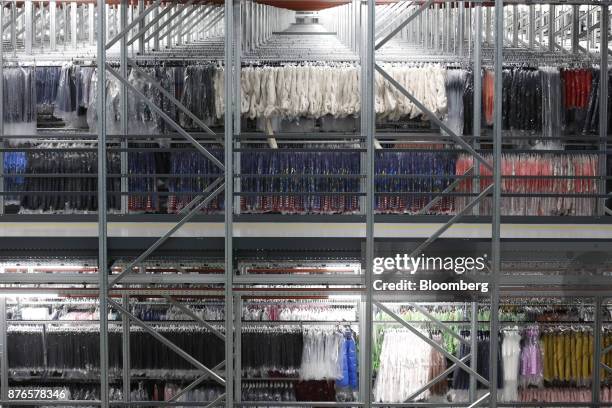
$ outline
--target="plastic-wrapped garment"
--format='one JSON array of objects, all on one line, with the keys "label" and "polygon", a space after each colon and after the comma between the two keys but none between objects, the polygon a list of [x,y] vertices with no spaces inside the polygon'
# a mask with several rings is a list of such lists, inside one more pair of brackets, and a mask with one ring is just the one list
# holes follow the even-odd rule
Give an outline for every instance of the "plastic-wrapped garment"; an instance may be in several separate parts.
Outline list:
[{"label": "plastic-wrapped garment", "polygon": [[[502,190],[505,195],[515,193],[521,196],[503,196],[501,203],[501,215],[527,215],[531,216],[564,215],[592,216],[595,212],[597,198],[591,197],[568,196],[567,193],[591,195],[597,194],[597,181],[598,157],[594,154],[541,154],[535,153],[503,153],[502,158]],[[461,154],[457,160],[456,174],[462,174],[473,165],[473,157]],[[480,163],[480,192],[491,184],[491,172]],[[462,193],[472,193],[472,179],[461,181],[456,191]],[[473,198],[465,196],[455,197],[456,210],[460,211]],[[480,215],[491,214],[491,199],[484,199],[480,205]],[[504,176],[529,176],[548,177],[553,176],[558,178],[508,178]],[[549,197],[524,196],[530,194],[556,194],[559,196]],[[484,155],[485,159],[491,163],[492,159],[490,155]],[[575,176],[575,179],[567,176]]]},{"label": "plastic-wrapped garment", "polygon": [[[434,145],[429,147],[418,144],[418,149],[432,148],[432,152],[417,151],[413,152],[407,151],[394,152],[390,149],[376,153],[375,166],[375,173],[377,177],[375,184],[376,198],[376,211],[380,213],[393,213],[397,214],[416,213],[434,198],[436,192],[440,192],[453,182],[455,171],[456,154],[447,152],[434,152],[441,147]],[[452,213],[454,207],[452,197],[445,197],[431,209],[432,213],[443,214]],[[406,150],[409,146],[398,146]]]},{"label": "plastic-wrapped garment", "polygon": [[464,91],[463,94],[463,105],[464,109],[463,120],[463,135],[473,135],[473,126],[474,104],[474,73],[470,71],[467,71]]},{"label": "plastic-wrapped garment", "polygon": [[521,382],[524,387],[531,386],[540,386],[543,384],[544,374],[544,368],[542,356],[542,352],[540,346],[539,337],[540,333],[538,327],[530,327],[525,334],[524,344],[520,354],[521,365],[520,378]]},{"label": "plastic-wrapped garment", "polygon": [[[546,138],[557,137],[561,134],[562,126],[563,122],[562,107],[561,80],[560,72],[557,68],[545,67],[540,68],[542,84],[542,136]],[[556,148],[560,148],[559,142],[549,140],[543,143],[545,147]]]},{"label": "plastic-wrapped garment", "polygon": [[[490,333],[487,331],[479,331],[476,335],[478,336],[477,351],[478,355],[477,362],[477,373],[481,375],[484,379],[489,379]],[[469,387],[470,376],[468,372],[464,370],[456,370],[453,374],[452,385],[452,389],[463,389],[467,390]],[[501,345],[497,355],[497,365],[498,389],[503,388],[504,380],[503,361],[501,355]],[[462,343],[461,344],[457,354],[457,358],[462,359],[470,353],[470,346]],[[469,339],[471,333],[463,330],[461,334],[464,338]],[[484,388],[483,384],[478,381],[478,388]]]},{"label": "plastic-wrapped garment", "polygon": [[[106,86],[106,107],[105,112],[107,127],[108,134],[121,134],[120,119],[120,85],[118,81],[113,78],[107,77]],[[91,132],[96,132],[98,117],[98,109],[97,105],[98,95],[98,78],[96,69],[92,74],[90,83],[87,113],[87,122]]]},{"label": "plastic-wrapped garment", "polygon": [[355,340],[353,336],[354,334],[351,330],[347,330],[341,340],[339,364],[341,368],[342,376],[336,380],[336,388],[350,388],[355,391],[358,387],[358,377],[357,360]]},{"label": "plastic-wrapped garment", "polygon": [[76,68],[72,63],[66,63],[61,68],[57,94],[54,107],[55,108],[54,113],[55,116],[61,118],[67,123],[72,123],[76,115],[77,100],[76,89],[76,78],[75,74]]},{"label": "plastic-wrapped garment", "polygon": [[[22,190],[32,192],[21,196],[21,212],[54,212],[97,211],[97,180],[95,176],[53,177],[26,177]],[[52,151],[41,147],[40,151],[27,151],[27,165],[26,172],[33,174],[67,174],[84,173],[95,174],[97,167],[97,154],[90,152]],[[119,153],[108,153],[108,165],[109,173],[120,173]],[[118,210],[120,206],[120,197],[115,194],[109,194],[107,200],[109,210]],[[109,192],[120,192],[120,178],[109,178],[108,183]],[[58,192],[55,194],[36,195],[37,191]],[[71,194],[74,192],[81,192],[85,194]]]},{"label": "plastic-wrapped garment", "polygon": [[503,389],[501,401],[507,402],[518,401],[518,385],[521,348],[521,336],[517,329],[513,328],[514,329],[507,329],[503,331],[503,338],[501,352],[502,352],[503,364],[504,368]]},{"label": "plastic-wrapped garment", "polygon": [[[141,98],[133,92],[128,92],[128,128],[130,133],[139,134],[150,134],[155,133],[159,121],[157,115],[151,109],[147,103]],[[128,75],[128,79],[131,85],[143,94],[158,107],[161,105],[161,94],[157,88],[153,87],[147,77],[132,69]],[[155,78],[155,70],[148,68],[141,68],[149,77]]]},{"label": "plastic-wrapped garment", "polygon": [[447,125],[456,135],[463,135],[464,115],[464,95],[468,73],[464,70],[449,70],[447,74],[445,86],[448,103]]},{"label": "plastic-wrapped garment", "polygon": [[[402,329],[389,329],[385,331],[380,359],[380,368],[377,375],[374,388],[374,400],[378,402],[398,403],[405,402],[410,395],[428,382],[430,358],[432,347],[410,331]],[[427,390],[416,397],[415,401],[427,399],[431,392]]]},{"label": "plastic-wrapped garment", "polygon": [[[170,163],[169,173],[175,175],[186,175],[183,177],[173,177],[168,180],[168,191],[173,194],[168,197],[167,210],[170,213],[175,213],[179,211],[193,199],[197,193],[203,191],[217,178],[222,175],[218,166],[217,166],[199,152],[172,152],[169,159]],[[224,199],[222,194],[218,195],[202,208],[202,212],[213,213],[222,211],[224,207]],[[218,149],[208,149],[218,160],[223,160],[223,151]],[[192,175],[199,175],[195,177]]]},{"label": "plastic-wrapped garment", "polygon": [[[589,99],[583,124],[581,126],[583,133],[599,133],[599,104],[601,103],[600,99],[600,78],[601,72],[597,69],[592,70],[592,76],[591,93]],[[609,73],[608,90],[608,100],[606,100],[608,116],[608,128],[611,128],[612,122],[612,103],[609,98],[612,98],[612,78],[612,73]]]},{"label": "plastic-wrapped garment", "polygon": [[[323,192],[344,193],[359,192],[359,179],[355,177],[342,178],[337,175],[358,175],[360,170],[360,154],[353,152],[342,152],[340,148],[333,150],[333,146],[325,145],[332,151],[316,152],[273,152],[269,151],[255,152],[246,152],[241,155],[241,170],[243,174],[254,175],[241,177],[241,192],[262,193],[261,195],[249,195],[241,198],[241,208],[243,212],[256,213],[270,213],[309,214],[353,213],[359,210],[359,201],[357,196],[348,196],[340,194],[326,195],[318,194]],[[286,195],[265,195],[269,193],[286,193]],[[316,193],[312,195],[291,193]],[[281,177],[293,175],[296,177]]]},{"label": "plastic-wrapped garment", "polygon": [[348,356],[342,354],[346,350],[342,347],[345,343],[344,335],[335,329],[325,328],[309,328],[304,330],[303,335],[304,340],[301,365],[300,368],[300,378],[306,380],[336,380],[343,377],[342,366],[342,359]]},{"label": "plastic-wrapped garment", "polygon": [[92,67],[79,67],[76,78],[76,91],[77,107],[87,109],[89,105],[89,99],[91,96],[91,86],[92,76],[96,70]]},{"label": "plastic-wrapped garment", "polygon": [[[213,120],[221,107],[217,107],[216,98],[221,98],[224,92],[218,92],[218,89],[223,89],[223,85],[219,82],[222,78],[213,64],[206,64],[204,65],[193,65],[185,67],[184,90],[181,101],[184,106],[196,116],[205,122],[209,122]],[[180,124],[185,127],[197,127],[187,115],[180,113]]]},{"label": "plastic-wrapped garment", "polygon": [[494,72],[490,70],[485,70],[483,75],[482,92],[482,103],[485,123],[490,126],[494,125],[493,124],[494,114],[494,89],[495,85],[494,76]]},{"label": "plastic-wrapped garment", "polygon": [[[28,167],[28,155],[24,152],[18,152],[8,152],[4,153],[4,172],[5,176],[4,181],[4,187],[6,192],[19,192],[23,190],[25,184],[26,178],[22,177],[15,177],[13,176],[25,173]],[[14,196],[8,196],[4,199],[6,204],[19,204],[21,198],[18,194]]]},{"label": "plastic-wrapped garment", "polygon": [[[437,377],[446,370],[446,357],[438,350],[432,349],[430,356],[430,361],[428,377],[428,381],[431,381]],[[444,381],[440,381],[434,385],[430,389],[431,395],[444,395],[448,388],[448,383]],[[438,344],[443,347],[443,338],[441,334],[435,334],[431,337]]]},{"label": "plastic-wrapped garment", "polygon": [[[128,173],[133,177],[129,178],[128,188],[130,192],[144,193],[157,191],[156,177],[142,177],[144,174],[156,174],[156,160],[155,153],[151,152],[128,152]],[[145,195],[131,195],[128,200],[128,207],[129,211],[138,211],[151,212],[159,210],[159,197],[156,195],[149,196]],[[140,144],[137,146],[130,147],[151,147],[144,144]]]},{"label": "plastic-wrapped garment", "polygon": [[294,326],[282,327],[283,326],[263,327],[253,327],[243,328],[241,347],[242,368],[247,377],[283,376],[296,376],[303,357],[304,341],[302,330]]},{"label": "plastic-wrapped garment", "polygon": [[60,67],[35,67],[36,77],[36,87],[37,105],[51,105],[55,103],[57,95],[59,82],[61,71]]},{"label": "plastic-wrapped garment", "polygon": [[[541,130],[542,126],[542,91],[544,82],[549,83],[548,79],[541,79],[541,71],[532,69],[516,68],[503,70],[503,125],[504,129],[536,132]],[[560,118],[560,109],[558,112]]]},{"label": "plastic-wrapped garment", "polygon": [[[33,68],[4,68],[3,72],[4,76],[4,93],[3,97],[4,101],[4,111],[2,112],[5,124],[32,123],[36,123],[37,107],[36,87]],[[10,133],[10,129],[5,129],[6,133]]]}]

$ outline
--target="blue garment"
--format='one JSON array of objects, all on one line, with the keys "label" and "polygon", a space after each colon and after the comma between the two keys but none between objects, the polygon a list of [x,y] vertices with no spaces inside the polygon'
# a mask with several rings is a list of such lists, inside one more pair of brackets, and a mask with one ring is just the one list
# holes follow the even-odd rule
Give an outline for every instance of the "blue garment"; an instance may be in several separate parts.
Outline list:
[{"label": "blue garment", "polygon": [[346,351],[348,370],[347,368],[349,386],[353,389],[358,389],[358,364],[356,348],[356,343],[352,334],[346,341]]},{"label": "blue garment", "polygon": [[336,381],[337,388],[345,388],[349,387],[352,389],[358,389],[358,384],[357,361],[356,344],[353,335],[351,331],[347,331],[341,343],[339,363],[341,366],[342,377]]}]

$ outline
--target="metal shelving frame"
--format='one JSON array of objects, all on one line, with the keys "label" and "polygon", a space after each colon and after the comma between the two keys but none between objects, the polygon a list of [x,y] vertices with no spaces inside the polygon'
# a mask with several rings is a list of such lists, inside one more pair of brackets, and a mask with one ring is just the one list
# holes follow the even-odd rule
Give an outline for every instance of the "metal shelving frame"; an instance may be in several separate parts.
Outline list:
[{"label": "metal shelving frame", "polygon": [[[101,311],[112,308],[122,313],[123,350],[129,350],[130,325],[138,325],[202,371],[194,386],[211,377],[227,388],[223,400],[212,401],[207,407],[223,404],[227,407],[266,404],[241,401],[240,354],[241,303],[246,295],[290,296],[293,291],[250,292],[246,284],[284,284],[284,277],[234,276],[235,248],[234,226],[235,184],[241,139],[239,69],[244,52],[253,50],[272,34],[270,22],[280,15],[272,8],[239,0],[226,0],[221,8],[191,1],[182,4],[154,2],[146,6],[142,0],[134,7],[125,0],[110,6],[103,0],[87,3],[87,36],[78,37],[77,14],[77,2],[63,2],[72,12],[70,44],[74,46],[81,37],[91,46],[97,45],[96,66],[108,68],[97,71],[99,84],[111,75],[121,82],[123,107],[130,92],[143,96],[127,81],[128,47],[135,42],[140,53],[159,48],[160,42],[196,45],[204,36],[193,37],[179,26],[183,20],[190,27],[202,24],[198,32],[224,35],[223,58],[226,75],[224,94],[226,103],[223,135],[224,161],[220,162],[192,135],[166,117],[166,121],[201,153],[218,164],[224,174],[198,197],[169,230],[158,238],[119,275],[110,275],[108,226],[110,217],[104,210],[97,213],[97,254],[100,274],[86,277],[71,275],[56,277],[31,275],[26,278],[0,275],[0,282],[6,285],[23,283],[42,284],[54,283],[95,285],[89,289],[71,289],[67,292],[98,297]],[[409,330],[414,330],[412,323],[404,321],[385,306],[385,302],[428,300],[428,296],[407,299],[379,298],[374,292],[372,266],[379,242],[375,238],[375,229],[380,219],[374,215],[375,202],[374,165],[377,133],[374,105],[374,74],[380,72],[416,105],[421,104],[390,77],[377,62],[377,50],[396,37],[416,39],[433,51],[453,51],[472,59],[474,70],[480,71],[485,43],[491,48],[496,76],[495,88],[494,161],[484,165],[493,168],[494,182],[486,191],[474,191],[478,195],[473,204],[457,215],[444,220],[424,242],[412,242],[415,255],[442,237],[443,233],[476,208],[479,200],[491,194],[494,208],[499,209],[501,200],[501,74],[504,46],[526,43],[531,50],[544,45],[543,34],[548,32],[548,47],[553,51],[566,46],[557,44],[556,37],[567,35],[535,24],[545,22],[544,9],[536,20],[535,4],[550,5],[550,1],[529,2],[529,11],[520,15],[516,6],[508,19],[502,11],[504,6],[520,2],[495,0],[494,11],[482,1],[465,2],[429,0],[416,4],[401,2],[380,7],[372,0],[352,0],[344,9],[340,38],[359,54],[362,70],[361,138],[365,141],[365,210],[362,222],[366,228],[362,251],[364,275],[350,277],[332,276],[295,279],[291,283],[332,285],[330,290],[312,289],[311,294],[334,294],[334,285],[353,285],[351,291],[337,291],[360,297],[360,401],[347,403],[316,403],[317,406],[447,406],[441,403],[408,402],[401,404],[380,404],[372,401],[372,340],[374,307],[381,309]],[[217,367],[205,367],[128,311],[130,296],[160,293],[141,288],[147,285],[164,284],[166,300],[183,309],[176,297],[209,293],[224,297],[226,316],[224,323],[225,362]],[[225,198],[223,246],[225,274],[218,276],[159,276],[137,275],[140,263],[171,240],[174,232],[196,217],[196,212],[222,190]],[[491,217],[490,305],[495,310],[506,290],[518,284],[524,293],[531,286],[555,285],[548,293],[552,296],[565,296],[568,290],[596,300],[595,328],[602,327],[602,304],[612,293],[610,286],[599,290],[579,289],[584,277],[561,279],[555,276],[508,276],[502,274],[501,235],[501,215],[497,209]],[[590,30],[608,31],[608,1],[570,0],[562,5],[573,5],[572,11],[558,14],[572,16],[571,48],[581,53],[576,27],[586,18]],[[476,359],[453,359],[455,366],[471,373],[469,402],[451,406],[527,406],[523,403],[498,403],[496,391],[477,399],[476,383],[489,384],[489,390],[497,389],[497,352],[492,352],[490,363],[491,378],[487,381],[475,373]],[[106,313],[100,313],[100,383],[102,390],[100,401],[78,401],[70,405],[126,406],[147,404],[129,401],[129,392],[124,392],[125,401],[108,401],[108,351],[107,336],[109,325]],[[8,376],[6,297],[0,297],[0,398],[2,405],[66,405],[60,401],[8,401]],[[458,144],[483,163],[476,144],[468,144],[433,116],[433,120]],[[106,208],[106,160],[98,160],[99,208]],[[32,0],[26,0],[22,18],[14,2],[9,2],[13,21],[31,22],[34,15]],[[98,157],[106,156],[109,136],[103,119],[98,122]],[[594,366],[601,365],[601,357],[611,348],[601,349],[601,330],[596,330]],[[602,105],[600,113],[600,137],[605,150],[607,137],[607,109]],[[592,407],[604,406],[599,400],[600,379],[599,370],[594,370]],[[23,37],[26,54],[32,51],[36,33],[24,24]],[[110,44],[119,45],[119,71],[108,65]],[[10,24],[10,44],[14,53],[21,32],[17,24]],[[130,385],[129,353],[124,353],[123,387]],[[105,118],[105,93],[100,86],[98,98],[98,117]],[[608,67],[608,46],[601,43],[599,66]],[[149,403],[155,406],[198,405],[168,401]],[[492,313],[491,332],[497,332],[500,326],[497,314]],[[480,106],[480,83],[475,81],[475,107]],[[467,15],[475,15],[477,29],[472,33]],[[313,403],[275,403],[274,406],[309,406]],[[547,14],[558,21],[556,6],[551,4]],[[431,322],[444,330],[450,330],[447,325],[429,316]],[[595,6],[585,15],[580,17],[580,5]],[[221,137],[203,124],[198,123],[210,137]],[[592,281],[603,286],[609,278],[602,276]],[[209,323],[192,315],[197,324],[210,327]],[[607,95],[607,83],[601,81],[601,95]],[[480,109],[475,109],[474,123],[480,123]],[[56,48],[57,36],[50,37],[51,49]],[[440,7],[442,3],[459,5],[456,9]],[[476,314],[478,301],[471,302],[472,315]],[[491,349],[497,350],[497,337],[493,335]],[[51,0],[51,13],[56,14],[56,0]],[[605,211],[604,202],[599,200],[600,215]],[[156,110],[154,103],[143,98],[152,110]],[[180,288],[185,283],[202,288]],[[0,118],[0,137],[4,135],[3,124]],[[600,171],[606,173],[605,163],[602,159]],[[0,6],[0,22],[6,9]],[[186,110],[178,101],[173,101],[179,109]],[[480,130],[477,125],[473,135],[480,136]],[[584,406],[580,403],[568,404],[553,405]],[[0,60],[4,61],[3,50],[0,46]],[[123,130],[127,134],[127,123],[124,119]],[[0,171],[4,168],[0,151]],[[431,35],[441,28],[442,35]],[[460,41],[453,38],[455,28]],[[145,36],[151,28],[155,34]],[[0,189],[4,186],[0,172]],[[110,20],[116,29],[110,31]],[[591,18],[600,18],[592,25]],[[56,31],[54,17],[51,27]],[[217,289],[205,289],[214,284]]]}]

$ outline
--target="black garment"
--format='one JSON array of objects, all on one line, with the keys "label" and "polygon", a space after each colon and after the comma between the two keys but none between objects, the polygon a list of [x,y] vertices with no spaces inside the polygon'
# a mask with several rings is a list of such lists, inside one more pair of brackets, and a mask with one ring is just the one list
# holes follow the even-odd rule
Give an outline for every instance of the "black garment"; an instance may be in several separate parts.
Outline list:
[{"label": "black garment", "polygon": [[[479,337],[477,345],[477,373],[487,380],[489,379],[489,363],[490,349],[489,332],[478,332]],[[452,382],[452,388],[457,389],[469,389],[470,376],[468,372],[462,369],[458,369],[454,371]],[[501,340],[499,343],[498,360],[497,364],[498,370],[497,377],[498,379],[497,384],[498,388],[503,388],[504,379],[503,374],[503,361],[501,357]],[[470,353],[470,347],[462,343],[457,353],[459,359],[463,358]],[[463,332],[462,334],[466,339],[469,338],[469,332]],[[479,381],[478,388],[485,388]]]},{"label": "black garment", "polygon": [[[55,211],[71,210],[84,211],[97,211],[97,205],[97,157],[96,153],[88,152],[51,151],[40,148],[40,151],[26,152],[27,162],[26,173],[57,175],[59,177],[26,177],[22,191],[35,192],[57,192],[57,194],[24,194],[21,199],[21,206],[28,210]],[[107,161],[108,173],[120,174],[120,161],[118,153],[109,153]],[[107,198],[108,209],[120,210],[121,200],[119,194],[109,194]],[[119,177],[107,178],[107,188],[109,192],[118,192],[121,188],[121,181]],[[91,176],[79,176],[79,174],[91,174]]]},{"label": "black garment", "polygon": [[301,331],[264,330],[256,332],[243,332],[241,341],[242,361],[243,368],[247,370],[257,369],[258,370],[263,368],[281,370],[291,370],[299,368],[302,360],[303,340],[303,336]]}]

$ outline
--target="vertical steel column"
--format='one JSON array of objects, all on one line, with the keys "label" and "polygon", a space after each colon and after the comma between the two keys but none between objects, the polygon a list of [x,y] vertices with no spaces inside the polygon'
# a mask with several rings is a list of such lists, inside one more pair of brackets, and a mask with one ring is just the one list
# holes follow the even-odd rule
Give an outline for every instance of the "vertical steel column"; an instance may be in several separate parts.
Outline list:
[{"label": "vertical steel column", "polygon": [[96,33],[95,32],[95,6],[92,2],[88,6],[88,33],[89,45],[92,46],[95,44]]},{"label": "vertical steel column", "polygon": [[[124,314],[122,314],[122,343],[123,375],[123,401],[129,404],[131,397],[131,361],[130,338],[130,319]],[[123,295],[123,307],[127,310],[129,310],[129,295]]]},{"label": "vertical steel column", "polygon": [[108,357],[109,353],[108,344],[108,304],[107,300],[108,292],[107,226],[107,190],[106,179],[107,171],[106,148],[106,73],[105,69],[106,59],[106,0],[97,0],[98,14],[97,80],[98,100],[97,110],[98,150],[97,154],[98,160],[98,259],[100,324],[100,401],[103,408],[108,406],[109,398]]},{"label": "vertical steel column", "polygon": [[[4,100],[4,90],[3,86],[4,82],[3,80],[4,76],[3,72],[4,64],[4,35],[4,2],[0,1],[0,147],[4,148],[5,145],[4,140],[4,108],[3,104]],[[4,193],[4,152],[0,152],[0,193]],[[5,202],[4,195],[0,195],[0,215],[3,215],[5,211]]]},{"label": "vertical steel column", "polygon": [[[605,152],[607,148],[608,118],[608,84],[609,80],[608,47],[609,17],[609,11],[608,6],[601,6],[600,33],[600,101],[602,101],[599,105],[599,135],[600,139],[599,148],[600,152]],[[600,177],[597,190],[598,194],[605,194],[606,190],[607,158],[607,154],[599,154],[598,165],[598,174]],[[601,198],[597,200],[597,214],[601,216],[605,214],[605,198]]]},{"label": "vertical steel column", "polygon": [[[239,137],[241,130],[241,68],[242,46],[243,37],[242,36],[242,0],[233,0],[234,36],[233,40],[234,44],[233,67],[234,67],[233,74],[233,120],[234,120],[232,132],[234,136]],[[237,174],[241,174],[240,161],[240,152],[236,152],[234,155],[235,170]],[[236,213],[240,212],[240,196],[232,197]],[[232,179],[235,191],[240,192],[241,188],[240,179],[236,180]],[[240,149],[240,142],[235,145]],[[232,148],[234,145],[234,138],[232,138]]]},{"label": "vertical steel column", "polygon": [[[464,51],[465,31],[465,3],[462,1],[456,3],[458,10],[458,46],[457,48],[459,55],[463,55]],[[451,3],[446,3],[446,6],[449,7]]]},{"label": "vertical steel column", "polygon": [[519,26],[518,5],[514,4],[512,10],[513,10],[512,15],[512,46],[516,48],[518,47],[519,37]]},{"label": "vertical steel column", "polygon": [[[110,33],[111,25],[107,23],[111,20],[110,19],[109,17],[108,19],[105,17],[105,24],[103,28],[98,25],[98,30],[104,30],[104,31],[106,38],[110,37],[111,31]],[[103,7],[105,11],[105,16],[111,16],[110,15],[111,6],[107,4]],[[99,15],[98,17],[98,22],[99,20]],[[99,37],[98,40],[99,42]]]},{"label": "vertical steel column", "polygon": [[535,5],[529,5],[529,11],[528,22],[529,26],[528,35],[528,45],[529,49],[533,50],[535,47]]},{"label": "vertical steel column", "polygon": [[491,32],[492,19],[491,12],[491,7],[487,7],[485,10],[485,41],[488,45],[492,43]]},{"label": "vertical steel column", "polygon": [[[145,46],[144,39],[145,41],[144,33],[139,37],[138,42],[139,55],[143,55],[145,51]],[[143,14],[145,10],[145,4],[144,0],[138,0],[138,14],[139,16]],[[139,22],[138,29],[139,32],[144,29],[146,21],[144,19]]]},{"label": "vertical steel column", "polygon": [[16,8],[17,10],[16,0],[12,0],[14,1],[11,4],[11,16],[10,35],[12,51],[13,51],[13,55],[16,55],[17,41],[16,27],[17,23],[17,13]]},{"label": "vertical steel column", "polygon": [[77,48],[78,36],[78,20],[77,16],[78,6],[74,0],[70,5],[70,22],[71,46],[75,49]]},{"label": "vertical steel column", "polygon": [[[49,0],[49,32],[50,48],[52,51],[56,50],[57,33],[56,26],[56,18],[57,5],[56,0]],[[94,34],[95,36],[95,29]]]},{"label": "vertical steel column", "polygon": [[[472,131],[473,139],[473,146],[476,151],[480,148],[481,125],[482,87],[482,63],[481,59],[482,37],[482,5],[477,3],[476,7],[474,31],[475,31],[474,39],[473,82],[473,91],[474,89],[473,102],[474,106],[473,113],[473,127]],[[480,163],[474,160],[474,171],[473,169],[474,178],[472,184],[474,194],[480,194]],[[480,202],[473,207],[473,215],[479,215]]]},{"label": "vertical steel column", "polygon": [[0,376],[0,394],[3,401],[8,400],[9,383],[8,382],[9,372],[8,361],[7,326],[6,296],[1,296],[0,301],[0,367],[1,371]]},{"label": "vertical steel column", "polygon": [[366,288],[365,309],[365,331],[363,335],[363,352],[365,356],[366,364],[362,371],[365,378],[363,394],[365,407],[370,407],[372,400],[372,358],[373,310],[372,306],[373,296],[373,289],[372,285],[373,279],[373,263],[375,247],[374,233],[375,183],[375,143],[376,131],[375,108],[375,82],[374,78],[375,58],[375,16],[376,0],[367,0],[365,37],[363,42],[365,46],[361,55],[362,77],[364,82],[362,90],[363,94],[361,107],[362,117],[361,122],[362,134],[365,138],[367,144],[366,159],[366,231],[365,254],[365,284]]},{"label": "vertical steel column", "polygon": [[579,12],[580,6],[575,4],[572,8],[572,16],[571,45],[572,53],[577,55],[579,51],[579,37],[580,31],[579,33],[580,27],[579,19],[580,17]]},{"label": "vertical steel column", "polygon": [[225,251],[225,339],[225,359],[226,373],[225,377],[226,385],[226,397],[225,404],[226,408],[233,408],[234,400],[233,396],[234,368],[234,324],[233,319],[234,315],[233,284],[233,181],[234,174],[233,161],[233,109],[232,104],[234,75],[232,70],[236,69],[233,61],[234,31],[233,27],[234,23],[234,1],[238,2],[241,0],[225,0],[224,25],[225,43],[224,41],[225,73],[224,89],[225,105],[224,131],[225,159],[224,163],[225,169]]},{"label": "vertical steel column", "polygon": [[[160,12],[161,4],[153,11],[153,18],[156,22],[154,24],[153,28],[154,32],[153,41],[153,46],[154,50],[159,50],[159,21],[158,16]],[[165,6],[170,8],[170,5]]]},{"label": "vertical steel column", "polygon": [[452,33],[451,26],[452,26],[451,21],[452,17],[450,3],[446,3],[443,12],[443,20],[444,18],[443,27],[443,33],[444,45],[443,49],[446,53],[451,51],[451,44],[454,33]]},{"label": "vertical steel column", "polygon": [[498,382],[497,359],[499,352],[499,280],[501,272],[500,208],[501,202],[502,120],[502,94],[503,90],[502,73],[504,34],[503,0],[495,0],[495,36],[494,59],[495,70],[494,89],[494,129],[493,152],[493,179],[494,187],[493,191],[492,220],[491,278],[490,287],[491,295],[490,348],[489,374],[490,388],[490,408],[497,408],[497,386]]},{"label": "vertical steel column", "polygon": [[549,7],[549,14],[548,37],[548,45],[549,51],[554,52],[555,50],[555,32],[556,22],[555,24],[556,16],[556,10],[555,5],[550,4]]},{"label": "vertical steel column", "polygon": [[235,296],[234,315],[235,346],[236,354],[234,371],[240,374],[235,376],[234,391],[234,402],[241,402],[241,398],[242,380],[241,375],[242,371],[241,358],[241,344],[242,322],[242,299],[239,293]]},{"label": "vertical steel column", "polygon": [[[129,147],[127,136],[129,132],[128,91],[127,86],[121,82],[120,91],[120,109],[121,140],[120,165],[121,179],[120,184],[122,193],[128,192],[129,188],[128,178],[126,176],[129,170],[128,159],[129,161],[128,152],[124,150]],[[120,39],[120,71],[123,78],[128,78],[127,38],[127,34]],[[128,0],[121,0],[119,7],[120,32],[128,26]],[[129,211],[129,196],[121,194],[121,213],[126,215]]]},{"label": "vertical steel column", "polygon": [[32,54],[33,36],[33,4],[32,0],[26,0],[24,3],[24,38],[25,54]]},{"label": "vertical steel column", "polygon": [[433,13],[434,22],[433,27],[434,40],[433,45],[434,50],[438,50],[439,48],[440,35],[439,34],[439,17],[440,13],[438,11],[439,8],[437,4],[434,4]]},{"label": "vertical steel column", "polygon": [[[478,303],[474,301],[471,304],[471,323],[470,352],[470,368],[474,371],[472,372],[477,372],[477,366],[478,362],[477,359],[478,355],[477,351],[478,339],[477,333],[478,329]],[[472,373],[470,373],[469,390],[469,402],[474,403],[477,399],[477,381],[476,376]],[[480,8],[480,4],[478,7]]]},{"label": "vertical steel column", "polygon": [[[233,101],[233,120],[234,118],[233,131],[233,135],[239,135],[241,130],[241,68],[241,49],[242,37],[241,28],[242,24],[241,17],[241,0],[234,0],[233,9],[233,40],[235,44],[233,48],[233,59],[232,63],[234,68],[233,73],[234,77],[233,82],[233,97],[229,102]],[[236,161],[237,165],[240,161]]]},{"label": "vertical steel column", "polygon": [[[593,366],[592,375],[592,401],[594,407],[599,405],[595,405],[601,401],[601,381],[602,359],[602,338],[603,316],[602,310],[603,304],[601,296],[597,296],[595,299],[595,316],[593,332],[593,357],[592,368]],[[602,9],[602,17],[607,16],[607,12],[604,14]]]}]

